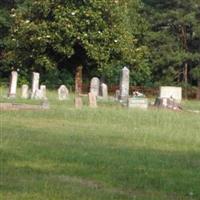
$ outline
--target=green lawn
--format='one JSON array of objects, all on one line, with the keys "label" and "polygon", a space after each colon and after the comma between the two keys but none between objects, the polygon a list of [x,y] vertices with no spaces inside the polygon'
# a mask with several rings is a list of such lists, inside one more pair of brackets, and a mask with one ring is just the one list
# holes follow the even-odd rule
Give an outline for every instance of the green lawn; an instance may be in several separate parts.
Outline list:
[{"label": "green lawn", "polygon": [[[175,112],[163,110],[150,110],[146,111],[136,110],[129,110],[109,102],[99,103],[99,108],[91,109],[86,106],[81,110],[75,110],[73,103],[73,97],[67,102],[57,102],[55,92],[50,92],[49,96],[51,109],[47,111],[0,111],[1,133],[1,161],[0,199],[5,200],[115,200],[121,199],[140,200],[200,200],[200,114],[185,112]],[[184,108],[200,110],[200,102],[187,101],[183,103]],[[41,102],[24,100],[22,101],[18,99],[17,102],[32,103],[36,104]],[[0,98],[1,102],[7,100]]]}]

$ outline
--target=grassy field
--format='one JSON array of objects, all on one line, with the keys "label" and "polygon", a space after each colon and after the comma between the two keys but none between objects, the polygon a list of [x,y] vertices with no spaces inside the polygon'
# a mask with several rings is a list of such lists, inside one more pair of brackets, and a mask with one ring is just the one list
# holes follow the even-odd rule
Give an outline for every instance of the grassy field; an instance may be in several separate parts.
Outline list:
[{"label": "grassy field", "polygon": [[[0,157],[1,164],[0,199],[5,200],[129,200],[200,200],[200,114],[185,112],[175,112],[163,110],[150,110],[146,111],[136,110],[128,110],[110,102],[99,103],[99,108],[91,109],[86,106],[79,111],[74,108],[72,96],[67,102],[60,102],[56,100],[56,93],[50,92],[49,97],[51,109],[47,111],[0,111],[1,132]],[[200,102],[194,101],[184,101],[183,106],[187,109],[200,110]],[[17,102],[37,104],[41,102],[16,99]],[[8,101],[1,97],[0,102]]]}]

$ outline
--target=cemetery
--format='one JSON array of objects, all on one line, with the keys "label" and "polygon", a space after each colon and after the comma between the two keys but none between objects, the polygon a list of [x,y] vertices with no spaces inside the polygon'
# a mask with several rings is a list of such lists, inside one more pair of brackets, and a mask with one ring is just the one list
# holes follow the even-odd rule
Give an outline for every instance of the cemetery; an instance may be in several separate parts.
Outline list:
[{"label": "cemetery", "polygon": [[[10,199],[49,199],[53,198],[58,199],[99,199],[109,199],[113,197],[117,199],[166,199],[170,198],[175,199],[199,199],[199,153],[194,153],[199,151],[200,109],[200,101],[187,101],[182,99],[182,90],[178,87],[160,87],[160,91],[155,99],[150,99],[143,94],[137,91],[130,92],[129,71],[126,67],[121,69],[118,96],[108,93],[108,86],[96,77],[92,78],[90,84],[90,89],[87,94],[80,93],[82,89],[79,83],[78,92],[70,91],[65,85],[61,85],[57,90],[48,90],[45,85],[40,85],[39,74],[33,73],[31,85],[23,85],[17,88],[17,78],[21,74],[12,71],[9,88],[1,88],[0,107],[2,150],[1,160],[7,160],[1,168],[2,184],[3,188],[9,187],[10,193],[3,189],[0,197]],[[162,187],[168,187],[168,192],[162,191]],[[21,193],[15,193],[19,188]],[[139,185],[139,189],[134,188]]]},{"label": "cemetery", "polygon": [[122,1],[111,0],[89,1],[14,0],[15,1],[0,1],[0,190],[0,199],[5,200],[200,200],[200,61],[199,57],[200,47],[199,16],[200,2],[189,0],[184,2],[179,0],[173,1],[128,0]]}]

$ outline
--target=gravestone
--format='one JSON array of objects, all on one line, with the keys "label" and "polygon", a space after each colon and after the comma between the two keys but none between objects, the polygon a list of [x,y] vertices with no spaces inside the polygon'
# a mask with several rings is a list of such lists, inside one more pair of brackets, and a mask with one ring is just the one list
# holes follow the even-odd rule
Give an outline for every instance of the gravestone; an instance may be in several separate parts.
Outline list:
[{"label": "gravestone", "polygon": [[75,79],[75,94],[79,94],[78,95],[82,93],[82,71],[83,67],[82,66],[78,66],[76,70]]},{"label": "gravestone", "polygon": [[38,92],[39,88],[39,84],[40,74],[35,72],[33,72],[32,80],[32,84],[31,97],[33,100],[35,97],[38,98],[35,96],[38,96],[39,90]]},{"label": "gravestone", "polygon": [[120,83],[120,95],[119,99],[123,102],[128,100],[129,96],[129,69],[125,67],[124,67],[121,72]]},{"label": "gravestone", "polygon": [[69,91],[65,85],[61,85],[58,90],[58,98],[60,101],[67,100],[69,93]]},{"label": "gravestone", "polygon": [[160,90],[159,98],[172,98],[178,103],[180,103],[182,99],[182,88],[180,87],[164,86],[162,86],[161,85]]},{"label": "gravestone", "polygon": [[27,84],[23,84],[21,90],[21,98],[26,99],[30,98],[29,97],[29,86]]},{"label": "gravestone", "polygon": [[176,99],[170,98],[162,97],[164,98],[156,98],[154,105],[155,106],[159,108],[165,108],[173,110],[177,110],[178,111],[182,110],[182,108],[180,104],[176,102],[178,101],[174,100]]},{"label": "gravestone", "polygon": [[101,87],[101,96],[104,98],[102,99],[107,99],[108,97],[108,88],[106,84],[104,83],[102,83],[100,89]]},{"label": "gravestone", "polygon": [[148,100],[147,98],[137,97],[131,97],[133,98],[129,98],[128,101],[128,108],[136,108],[147,109],[148,107]]},{"label": "gravestone", "polygon": [[75,99],[75,108],[80,109],[84,106],[83,105],[82,98],[80,96],[76,96]]},{"label": "gravestone", "polygon": [[11,98],[15,98],[16,97],[17,83],[18,75],[17,71],[12,71],[11,74],[10,82],[9,89],[8,97]]},{"label": "gravestone", "polygon": [[90,93],[92,93],[96,96],[99,96],[100,85],[100,81],[99,78],[95,77],[94,76],[91,80],[90,85]]},{"label": "gravestone", "polygon": [[41,89],[36,89],[34,95],[34,99],[39,100],[43,98],[43,94]]},{"label": "gravestone", "polygon": [[41,85],[40,87],[41,95],[41,99],[47,99],[46,92],[46,85]]},{"label": "gravestone", "polygon": [[97,106],[97,101],[96,100],[97,96],[92,92],[90,92],[89,94],[88,92],[89,103],[89,107],[94,108],[98,107]]}]

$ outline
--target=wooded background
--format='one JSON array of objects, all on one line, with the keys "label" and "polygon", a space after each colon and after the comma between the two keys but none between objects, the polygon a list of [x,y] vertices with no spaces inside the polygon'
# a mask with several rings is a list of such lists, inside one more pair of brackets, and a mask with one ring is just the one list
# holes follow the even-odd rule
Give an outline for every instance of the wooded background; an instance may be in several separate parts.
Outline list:
[{"label": "wooded background", "polygon": [[97,76],[107,83],[112,85],[118,84],[120,71],[123,66],[127,66],[130,70],[131,85],[138,86],[155,87],[161,85],[179,85],[185,88],[196,86],[200,87],[200,0],[87,0],[0,0],[0,84],[7,83],[11,70],[18,70],[20,74],[19,80],[19,84],[28,83],[31,79],[31,72],[35,71],[40,72],[42,83],[52,88],[56,87],[60,84],[65,84],[69,86],[74,85],[74,76],[77,66],[83,65],[83,72],[84,82],[87,84],[92,76]]}]

